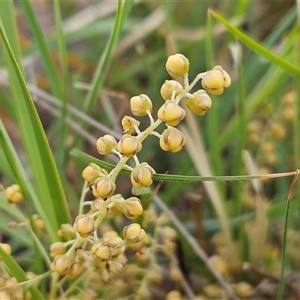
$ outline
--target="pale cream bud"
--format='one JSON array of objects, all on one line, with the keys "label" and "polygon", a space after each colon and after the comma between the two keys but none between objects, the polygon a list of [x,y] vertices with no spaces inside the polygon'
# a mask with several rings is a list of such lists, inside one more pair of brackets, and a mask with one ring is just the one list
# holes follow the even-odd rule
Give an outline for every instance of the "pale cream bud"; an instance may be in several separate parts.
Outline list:
[{"label": "pale cream bud", "polygon": [[229,87],[231,83],[231,81],[230,77],[226,71],[220,66],[216,66],[212,69],[213,70],[207,71],[202,80],[202,86],[207,90],[213,94],[215,95],[219,95],[223,93],[224,89],[224,87]]},{"label": "pale cream bud", "polygon": [[127,157],[132,157],[142,150],[142,145],[140,141],[135,137],[128,134],[124,134],[119,142],[118,141],[117,147],[118,151],[122,154]]},{"label": "pale cream bud", "polygon": [[103,155],[107,155],[113,153],[113,150],[116,149],[117,142],[113,136],[111,135],[104,135],[104,136],[99,138],[96,143],[97,150],[99,154]]},{"label": "pale cream bud", "polygon": [[103,208],[104,200],[101,198],[97,198],[92,202],[91,207],[91,209],[94,211],[99,211]]},{"label": "pale cream bud", "polygon": [[149,187],[152,183],[152,177],[154,173],[155,175],[155,171],[148,163],[144,162],[139,165],[138,165],[132,170],[131,175],[131,181],[132,185],[136,188]]},{"label": "pale cream bud", "polygon": [[112,257],[115,257],[121,254],[125,251],[125,246],[124,241],[118,236],[114,236],[116,237],[107,238],[109,239],[105,240],[108,245],[110,246],[112,253]]},{"label": "pale cream bud", "polygon": [[15,204],[20,202],[23,198],[23,196],[20,188],[19,185],[15,184],[5,189],[5,190],[4,194],[9,203],[13,203]]},{"label": "pale cream bud", "polygon": [[57,255],[61,255],[65,253],[66,249],[65,244],[61,242],[55,242],[51,244],[50,249],[50,254],[52,257],[56,257]]},{"label": "pale cream bud", "polygon": [[111,252],[111,247],[105,242],[99,241],[101,242],[96,242],[96,243],[92,245],[91,250],[92,256],[95,261],[100,262],[109,260],[111,258],[112,250]]},{"label": "pale cream bud", "polygon": [[82,272],[82,266],[77,263],[73,263],[68,270],[67,274],[70,278],[74,279],[78,277]]},{"label": "pale cream bud", "polygon": [[105,177],[107,178],[98,178],[95,182],[93,188],[93,195],[98,198],[98,197],[101,198],[105,199],[113,195],[114,192],[116,188],[116,184],[109,178]]},{"label": "pale cream bud", "polygon": [[174,78],[186,76],[189,70],[189,61],[184,55],[180,54],[176,54],[174,55],[170,55],[167,60],[166,65],[166,69],[170,76]]},{"label": "pale cream bud", "polygon": [[67,273],[71,265],[71,261],[70,258],[65,255],[59,255],[55,257],[54,260],[51,265],[52,270],[56,272],[60,275],[63,275]]},{"label": "pale cream bud", "polygon": [[157,115],[159,119],[163,122],[164,122],[170,126],[175,126],[180,123],[179,122],[183,120],[185,116],[185,110],[180,106],[174,102],[170,100],[166,100],[164,104],[162,105],[158,111]]},{"label": "pale cream bud", "polygon": [[174,93],[176,97],[183,89],[182,85],[177,81],[175,80],[166,80],[162,86],[160,90],[160,93],[163,99],[166,100],[171,100],[172,96],[173,92]]},{"label": "pale cream bud", "polygon": [[90,163],[82,172],[82,176],[89,184],[93,184],[96,178],[97,179],[99,176],[101,168],[97,165],[94,163]]},{"label": "pale cream bud", "polygon": [[211,98],[210,98],[206,92],[206,91],[201,89],[194,93],[192,97],[188,99],[187,103],[186,104],[187,106],[191,111],[193,113],[201,116],[205,114],[207,110],[211,108],[212,104]]},{"label": "pale cream bud", "polygon": [[127,243],[133,243],[131,244],[137,243],[141,241],[146,237],[146,233],[145,232],[138,223],[133,223],[123,228],[123,232],[124,238]]},{"label": "pale cream bud", "polygon": [[140,123],[140,122],[133,118],[129,116],[124,116],[121,122],[122,123],[123,131],[124,133],[129,134],[131,135],[136,133],[136,127],[139,127]]},{"label": "pale cream bud", "polygon": [[140,199],[136,197],[130,197],[124,201],[122,206],[124,215],[128,218],[131,219],[135,219],[140,216],[143,212],[143,208]]},{"label": "pale cream bud", "polygon": [[81,214],[76,217],[73,227],[76,232],[82,237],[85,238],[91,235],[91,233],[93,233],[95,229],[94,226],[94,222],[89,216],[82,214]]},{"label": "pale cream bud", "polygon": [[146,116],[147,114],[152,112],[152,102],[148,96],[144,94],[140,94],[142,95],[132,97],[130,100],[130,106],[132,113],[136,116]]},{"label": "pale cream bud", "polygon": [[108,262],[108,270],[113,273],[116,274],[120,273],[123,269],[123,264],[121,262],[112,260]]},{"label": "pale cream bud", "polygon": [[163,131],[163,132],[160,138],[160,144],[161,148],[165,151],[170,151],[174,153],[180,151],[185,144],[186,144],[186,140],[182,132],[175,128],[168,128]]}]

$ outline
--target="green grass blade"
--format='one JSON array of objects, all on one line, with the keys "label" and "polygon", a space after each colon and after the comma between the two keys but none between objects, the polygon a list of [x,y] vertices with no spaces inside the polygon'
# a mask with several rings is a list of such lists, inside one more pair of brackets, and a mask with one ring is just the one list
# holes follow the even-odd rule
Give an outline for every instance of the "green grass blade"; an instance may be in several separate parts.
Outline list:
[{"label": "green grass blade", "polygon": [[22,5],[31,29],[39,51],[42,59],[41,60],[44,64],[50,83],[53,93],[56,97],[60,98],[61,94],[60,89],[61,91],[61,83],[60,81],[52,59],[45,39],[43,33],[37,20],[31,3],[29,0],[25,0],[20,2],[21,6]]},{"label": "green grass blade", "polygon": [[284,70],[291,75],[300,78],[300,69],[275,54],[271,51],[264,47],[253,39],[248,36],[240,30],[232,25],[228,22],[219,14],[215,12],[211,11],[210,12],[223,26],[227,28],[228,31],[243,43],[249,48],[269,61],[273,63]]},{"label": "green grass blade", "polygon": [[[16,180],[20,187],[24,196],[25,201],[27,201],[26,206],[29,207],[29,198],[33,202],[38,212],[45,223],[45,226],[48,232],[52,239],[55,239],[56,235],[56,230],[55,232],[52,223],[55,218],[54,216],[51,216],[51,211],[46,211],[47,207],[44,207],[37,196],[31,184],[30,183],[16,152],[15,151],[1,120],[0,121],[0,145],[2,146],[4,153]],[[28,212],[29,216],[31,215],[30,209]]]},{"label": "green grass blade", "polygon": [[282,243],[281,264],[280,278],[277,296],[277,300],[279,300],[283,299],[284,285],[284,273],[286,256],[287,240],[287,236],[288,226],[290,207],[293,196],[294,191],[299,173],[299,169],[295,175],[290,188],[286,203],[285,214],[284,219],[283,234]]},{"label": "green grass blade", "polygon": [[[37,194],[44,208],[53,219],[51,219],[52,225],[55,231],[59,228],[60,224],[68,222],[70,219],[63,190],[49,145],[47,139],[31,97],[27,88],[26,83],[18,64],[5,32],[4,27],[1,20],[0,27],[0,32],[5,48],[6,62],[10,77],[11,89],[13,94],[12,98],[13,100],[21,134],[36,185],[37,189]],[[0,1],[0,12],[3,12],[2,8],[2,4]]]},{"label": "green grass blade", "polygon": [[133,4],[133,0],[128,0],[122,6],[122,1],[118,0],[118,7],[116,15],[115,23],[113,31],[109,41],[106,45],[107,45],[99,61],[91,86],[91,88],[84,101],[84,108],[83,106],[84,111],[89,111],[94,105],[97,100],[99,93],[102,88],[103,83],[112,55],[120,34],[124,21],[130,10]]},{"label": "green grass blade", "polygon": [[[0,255],[2,258],[6,266],[9,270],[12,275],[16,278],[18,282],[23,282],[28,280],[28,278],[26,274],[16,261],[3,249],[0,244]],[[37,299],[41,300],[46,298],[42,295],[35,285],[31,285],[29,288],[30,293],[31,291],[32,299]]]},{"label": "green grass blade", "polygon": [[59,129],[60,135],[59,133],[57,148],[55,154],[56,161],[58,169],[62,171],[64,163],[66,153],[65,148],[65,144],[67,133],[67,122],[66,124],[67,107],[68,80],[68,78],[67,54],[64,35],[63,30],[63,26],[61,18],[60,5],[59,1],[54,1],[54,7],[57,32],[59,53],[61,70],[61,98],[63,104],[61,108],[61,116],[60,120]]}]

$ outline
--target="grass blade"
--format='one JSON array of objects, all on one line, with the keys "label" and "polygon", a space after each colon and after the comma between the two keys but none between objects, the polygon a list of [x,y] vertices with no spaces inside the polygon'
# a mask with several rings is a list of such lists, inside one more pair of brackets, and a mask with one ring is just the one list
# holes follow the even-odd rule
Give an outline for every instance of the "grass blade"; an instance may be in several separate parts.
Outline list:
[{"label": "grass blade", "polygon": [[294,77],[300,78],[300,68],[296,67],[280,57],[273,53],[273,52],[262,46],[252,38],[251,38],[237,28],[233,26],[228,22],[219,14],[215,12],[211,11],[209,12],[221,23],[227,28],[227,30],[237,38],[249,48],[269,61],[273,63],[281,68],[291,75],[296,76]]},{"label": "grass blade", "polygon": [[103,84],[104,79],[106,74],[113,51],[115,47],[122,28],[123,23],[133,4],[133,0],[127,0],[123,6],[122,1],[118,0],[118,6],[114,28],[111,36],[106,48],[103,52],[103,54],[100,59],[91,85],[91,88],[84,101],[84,111],[89,111],[94,105],[96,101]]},{"label": "grass blade", "polygon": [[[11,88],[13,95],[13,100],[21,134],[36,185],[38,198],[48,215],[55,231],[59,228],[60,224],[68,222],[70,218],[63,190],[49,145],[44,131],[31,97],[27,88],[25,80],[5,32],[4,26],[1,20],[0,25],[0,32],[5,48],[5,55],[11,83]],[[0,2],[0,12],[3,12],[3,2]],[[10,14],[7,9],[4,14]]]},{"label": "grass blade", "polygon": [[[28,280],[27,276],[26,274],[18,264],[0,245],[0,255],[2,258],[6,266],[9,270],[12,275],[16,278],[18,282],[24,282]],[[35,285],[31,285],[29,288],[30,293],[31,291],[32,299],[41,299],[39,300],[45,299],[43,295],[40,292]]]}]

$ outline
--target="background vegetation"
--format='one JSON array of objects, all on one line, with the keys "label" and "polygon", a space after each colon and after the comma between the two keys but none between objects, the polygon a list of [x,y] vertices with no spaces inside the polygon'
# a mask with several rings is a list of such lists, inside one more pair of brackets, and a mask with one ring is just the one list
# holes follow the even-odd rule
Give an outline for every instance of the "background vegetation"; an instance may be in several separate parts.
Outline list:
[{"label": "background vegetation", "polygon": [[[0,193],[0,214],[1,242],[11,244],[14,261],[5,258],[6,268],[19,282],[27,280],[25,274],[21,269],[39,274],[47,274],[42,255],[35,245],[39,240],[47,253],[50,243],[57,239],[57,231],[62,223],[72,222],[77,213],[83,181],[81,174],[89,159],[84,153],[115,164],[114,157],[100,157],[94,143],[101,136],[108,133],[119,139],[122,134],[121,120],[124,115],[130,115],[129,98],[144,93],[151,98],[156,109],[161,106],[160,86],[169,78],[164,65],[169,54],[182,53],[190,60],[190,78],[217,65],[222,65],[232,78],[232,85],[219,97],[213,97],[213,108],[203,117],[188,116],[181,127],[187,138],[187,145],[183,151],[173,154],[161,150],[155,137],[148,138],[140,157],[141,161],[146,161],[159,173],[197,176],[225,176],[270,174],[294,171],[299,167],[298,106],[300,69],[299,28],[299,7],[292,1],[178,1],[126,1],[94,1],[26,2],[0,1],[1,39],[0,115],[1,119],[0,178],[3,188],[18,182],[27,200],[18,210],[7,204],[4,195]],[[156,284],[151,291],[153,299],[164,299],[171,290],[179,290],[184,298],[199,295],[205,299],[218,299],[227,297],[209,266],[224,277],[225,282],[240,298],[261,299],[285,298],[300,299],[299,256],[299,185],[291,186],[292,177],[282,177],[263,180],[212,177],[212,181],[155,183],[157,195],[180,224],[169,222],[178,230],[177,251],[179,265],[187,286],[178,283]],[[45,223],[44,233],[9,228],[10,221],[23,222],[25,215],[33,223],[33,214],[38,214]],[[130,181],[126,175],[118,178],[118,190],[124,195],[131,195]],[[197,241],[205,255],[200,258],[191,241],[179,227],[188,231]],[[35,288],[29,287],[33,295],[47,298],[47,283]],[[125,295],[110,295],[104,286],[97,297],[117,298]],[[286,205],[291,189],[295,194],[287,215]],[[152,199],[151,203],[159,212],[163,207]],[[170,271],[167,266],[162,268],[166,274]]]}]

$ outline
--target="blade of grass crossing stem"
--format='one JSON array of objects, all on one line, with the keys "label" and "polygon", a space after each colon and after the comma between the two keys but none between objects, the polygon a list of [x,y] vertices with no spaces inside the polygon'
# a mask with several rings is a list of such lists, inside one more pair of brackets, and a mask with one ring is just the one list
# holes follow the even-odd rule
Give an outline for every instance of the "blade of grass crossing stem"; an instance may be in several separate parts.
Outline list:
[{"label": "blade of grass crossing stem", "polygon": [[65,146],[65,142],[67,134],[66,118],[67,112],[67,104],[68,82],[67,55],[65,41],[62,24],[60,8],[60,1],[54,1],[55,21],[56,25],[56,29],[58,40],[59,55],[60,59],[61,72],[62,76],[61,81],[62,92],[61,93],[62,104],[61,109],[61,118],[59,118],[59,129],[60,135],[59,133],[57,148],[55,154],[56,161],[58,169],[61,171],[63,168],[66,153]]},{"label": "blade of grass crossing stem", "polygon": [[269,61],[278,66],[284,70],[291,75],[297,77],[295,78],[300,78],[300,68],[297,67],[278,56],[266,48],[262,46],[252,38],[251,38],[225,20],[221,15],[215,12],[211,11],[210,12],[228,31],[248,47]]},{"label": "blade of grass crossing stem", "polygon": [[43,33],[37,20],[31,3],[29,0],[23,0],[25,1],[20,1],[25,13],[31,29],[34,38],[41,56],[41,60],[44,65],[47,74],[50,82],[51,89],[53,93],[57,98],[61,98],[61,86],[59,78],[52,59],[45,39]]},{"label": "blade of grass crossing stem", "polygon": [[[68,222],[70,218],[67,208],[66,202],[61,183],[47,139],[31,97],[27,88],[26,83],[15,57],[5,32],[4,26],[1,21],[0,26],[0,34],[4,43],[5,55],[7,66],[9,72],[13,102],[15,107],[20,132],[27,156],[28,157],[32,173],[35,180],[37,194],[42,205],[51,219],[52,225],[55,231],[59,228],[60,224]],[[0,12],[3,12],[2,7],[2,2],[0,2]],[[5,10],[5,15],[9,12]]]},{"label": "blade of grass crossing stem", "polygon": [[105,76],[115,47],[122,29],[122,26],[133,4],[133,0],[129,0],[122,4],[122,0],[118,0],[118,5],[114,27],[113,31],[105,49],[98,63],[96,71],[92,82],[91,87],[84,101],[84,105],[83,110],[87,112],[93,107],[96,102],[102,87]]},{"label": "blade of grass crossing stem", "polygon": [[[28,281],[28,278],[26,274],[23,270],[13,258],[3,249],[1,245],[0,246],[0,255],[9,271],[16,279],[19,282],[23,282]],[[45,299],[35,285],[31,285],[28,289],[30,291],[32,299],[41,299],[39,300]]]},{"label": "blade of grass crossing stem", "polygon": [[285,264],[286,250],[287,238],[288,220],[289,216],[290,206],[293,196],[294,191],[298,176],[300,172],[297,169],[297,173],[295,175],[291,185],[287,199],[285,213],[284,220],[283,235],[282,244],[281,265],[280,279],[279,283],[277,296],[277,300],[279,300],[283,299],[284,285],[284,272]]}]

